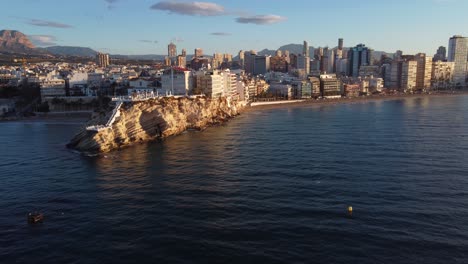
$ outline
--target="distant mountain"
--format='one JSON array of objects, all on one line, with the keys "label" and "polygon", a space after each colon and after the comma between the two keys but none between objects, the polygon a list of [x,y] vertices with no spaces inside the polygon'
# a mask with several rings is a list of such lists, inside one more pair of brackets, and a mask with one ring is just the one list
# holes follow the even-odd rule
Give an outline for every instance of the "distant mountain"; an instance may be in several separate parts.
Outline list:
[{"label": "distant mountain", "polygon": [[110,55],[111,59],[138,60],[155,60],[162,61],[164,60],[166,56],[164,55],[151,54],[143,55],[124,55],[116,54],[112,54]]},{"label": "distant mountain", "polygon": [[[283,52],[287,50],[291,53],[289,54],[302,54],[303,50],[303,45],[301,44],[287,44],[289,45],[284,45],[277,49],[282,51],[284,51]],[[274,56],[276,54],[276,50],[264,49],[260,51],[256,54],[263,56],[268,55]],[[315,47],[309,47],[310,54],[313,54],[315,49],[313,48]]]},{"label": "distant mountain", "polygon": [[52,46],[50,47],[43,48],[43,49],[52,54],[60,56],[68,56],[87,57],[95,57],[97,53],[98,52],[88,47],[68,46]]},{"label": "distant mountain", "polygon": [[[285,51],[287,50],[292,54],[302,54],[303,50],[303,45],[301,44],[288,44],[280,47],[277,50]],[[393,57],[394,53],[390,53],[382,51],[375,51],[374,49],[373,54],[373,58],[379,61],[382,55],[386,55],[389,57]],[[276,54],[276,50],[265,49],[264,49],[260,51],[256,54],[263,56],[267,55],[266,56],[270,55],[273,56]],[[309,47],[309,51],[311,55],[312,56],[313,56],[315,49],[314,47]],[[351,48],[344,48],[344,54],[343,54],[346,58],[347,51]],[[238,59],[237,55],[234,59]]]},{"label": "distant mountain", "polygon": [[[303,52],[303,45],[301,44],[287,44],[289,45],[284,45],[279,48],[279,50],[285,51],[287,50],[292,54],[302,54]],[[310,54],[314,54],[314,47],[309,47],[309,50]]]},{"label": "distant mountain", "polygon": [[28,53],[26,54],[34,53],[38,53],[37,49],[28,38],[27,36],[20,32],[15,30],[0,30],[0,52],[13,53]]}]

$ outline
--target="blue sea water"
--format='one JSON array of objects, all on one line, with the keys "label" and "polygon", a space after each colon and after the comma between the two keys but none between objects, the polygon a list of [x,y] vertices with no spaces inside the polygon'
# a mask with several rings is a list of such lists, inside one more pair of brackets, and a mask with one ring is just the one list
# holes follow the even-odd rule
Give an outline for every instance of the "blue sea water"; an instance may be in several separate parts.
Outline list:
[{"label": "blue sea water", "polygon": [[[0,263],[380,263],[468,263],[468,96],[449,97],[429,97],[332,105],[288,107],[250,111],[219,127],[213,127],[201,132],[190,132],[159,142],[144,144],[95,157],[86,157],[64,147],[80,126],[79,122],[28,121],[0,123],[0,141],[3,149],[0,165]],[[36,210],[43,212],[46,218],[42,224],[29,225],[26,220],[27,213]],[[347,213],[347,206],[355,208],[351,217]]]}]

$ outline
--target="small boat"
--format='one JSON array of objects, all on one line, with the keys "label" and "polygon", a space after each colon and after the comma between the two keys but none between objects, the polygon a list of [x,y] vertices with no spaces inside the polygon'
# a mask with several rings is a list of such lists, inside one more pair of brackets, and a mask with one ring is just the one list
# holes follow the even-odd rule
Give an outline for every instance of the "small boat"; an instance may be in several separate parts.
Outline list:
[{"label": "small boat", "polygon": [[44,217],[42,213],[34,212],[33,213],[29,213],[28,216],[28,223],[29,223],[33,224],[38,223],[43,221]]}]

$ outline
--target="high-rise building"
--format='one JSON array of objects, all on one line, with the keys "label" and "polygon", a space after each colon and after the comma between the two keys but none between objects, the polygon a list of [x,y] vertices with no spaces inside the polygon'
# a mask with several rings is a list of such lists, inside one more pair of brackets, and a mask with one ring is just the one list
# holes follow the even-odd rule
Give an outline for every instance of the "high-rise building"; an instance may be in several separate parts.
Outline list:
[{"label": "high-rise building", "polygon": [[310,57],[309,48],[308,42],[306,41],[304,41],[303,44],[303,56],[308,57]]},{"label": "high-rise building", "polygon": [[310,58],[305,56],[299,55],[297,58],[297,68],[299,75],[300,78],[306,78],[310,72]]},{"label": "high-rise building", "polygon": [[355,47],[351,49],[348,53],[349,67],[350,67],[349,72],[352,77],[358,77],[360,67],[363,65],[372,65],[372,50],[368,48],[363,44],[360,44]]},{"label": "high-rise building", "polygon": [[177,64],[175,64],[179,67],[181,67],[185,68],[187,63],[186,58],[186,56],[180,55],[178,55],[177,58]]},{"label": "high-rise building", "polygon": [[437,51],[435,55],[434,56],[433,60],[436,61],[445,61],[447,58],[447,54],[446,56],[447,52],[446,47],[442,46],[440,46]]},{"label": "high-rise building", "polygon": [[253,74],[256,75],[264,74],[270,71],[270,60],[271,56],[255,56],[254,67],[254,69]]},{"label": "high-rise building", "polygon": [[341,96],[342,92],[341,91],[341,81],[337,78],[335,74],[327,74],[323,75],[320,75],[320,87],[321,93],[323,97],[332,97]]},{"label": "high-rise building", "polygon": [[291,60],[290,62],[290,52],[287,50],[286,49],[283,53],[283,57],[285,58],[287,63],[290,64]]},{"label": "high-rise building", "polygon": [[331,71],[329,71],[335,73],[339,73],[341,72],[337,71],[337,66],[339,62],[343,57],[343,50],[344,42],[343,38],[339,38],[338,41],[338,46],[332,58],[333,59],[332,66],[333,64]]},{"label": "high-rise building", "polygon": [[241,69],[245,69],[245,52],[242,50],[240,50],[238,55],[239,57],[239,62]]},{"label": "high-rise building", "polygon": [[413,60],[411,60],[403,62],[402,66],[401,79],[401,86],[400,88],[406,91],[407,90],[412,90],[416,87],[417,69],[417,62]]},{"label": "high-rise building", "polygon": [[253,51],[248,51],[244,53],[244,69],[246,73],[250,74],[254,74],[255,62],[255,58],[257,54],[256,52],[252,50]]},{"label": "high-rise building", "polygon": [[277,50],[275,53],[275,56],[278,57],[282,57],[282,51],[281,50]]},{"label": "high-rise building", "polygon": [[168,57],[171,58],[175,58],[177,55],[177,50],[176,46],[172,41],[168,46]]},{"label": "high-rise building", "polygon": [[188,56],[187,55],[186,49],[182,49],[181,55],[184,57]]},{"label": "high-rise building", "polygon": [[203,55],[203,50],[200,48],[196,48],[194,51],[194,56],[195,58],[202,57]]},{"label": "high-rise building", "polygon": [[449,39],[448,58],[448,62],[454,62],[454,71],[453,80],[455,85],[459,85],[464,86],[466,82],[467,69],[468,51],[468,38],[456,35]]},{"label": "high-rise building", "polygon": [[344,42],[343,38],[339,38],[338,41],[338,50],[343,50]]},{"label": "high-rise building", "polygon": [[284,72],[284,73],[288,72],[289,67],[288,69],[289,64],[286,59],[285,57],[281,57],[275,56],[270,59],[270,67],[271,71],[278,72]]},{"label": "high-rise building", "polygon": [[433,62],[432,71],[432,81],[431,86],[435,89],[439,90],[440,89],[448,89],[453,86],[452,85],[452,81],[454,68],[454,62],[436,61]]},{"label": "high-rise building", "polygon": [[431,86],[432,63],[432,57],[428,56],[427,57],[425,53],[420,53],[415,55],[415,60],[417,63],[416,87],[414,87],[418,90],[429,89]]},{"label": "high-rise building", "polygon": [[223,57],[223,62],[228,62],[226,63],[232,62],[233,58],[232,54],[227,54],[227,53],[223,55],[224,59]]},{"label": "high-rise building", "polygon": [[110,59],[109,54],[101,53],[97,53],[96,57],[96,61],[99,67],[107,67],[110,63]]},{"label": "high-rise building", "polygon": [[400,60],[401,59],[403,55],[403,51],[399,50],[398,49],[394,55],[394,59],[396,60]]}]

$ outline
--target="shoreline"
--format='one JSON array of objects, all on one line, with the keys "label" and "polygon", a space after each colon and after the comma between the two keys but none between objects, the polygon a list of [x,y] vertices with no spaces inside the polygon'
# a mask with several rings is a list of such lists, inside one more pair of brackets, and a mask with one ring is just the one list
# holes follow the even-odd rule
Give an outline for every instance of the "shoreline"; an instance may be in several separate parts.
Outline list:
[{"label": "shoreline", "polygon": [[[442,97],[450,97],[464,95],[468,95],[468,90],[462,90],[464,91],[446,92],[441,92],[429,94],[402,94],[380,95],[373,95],[362,97],[358,97],[348,98],[344,97],[340,98],[322,99],[306,99],[286,100],[276,101],[254,102],[244,107],[240,113],[261,110],[276,109],[296,107],[333,105],[344,104],[365,103],[369,102],[397,100],[409,98]],[[85,123],[92,118],[93,111],[78,111],[76,112],[58,112],[38,113],[34,116],[24,117],[12,117],[0,118],[0,122],[40,122],[49,121],[54,122],[75,123],[78,121]]]},{"label": "shoreline", "polygon": [[244,109],[244,113],[245,112],[260,110],[276,109],[296,107],[313,106],[335,105],[340,104],[344,104],[363,103],[379,101],[387,101],[404,99],[409,98],[441,97],[450,97],[464,95],[468,95],[468,91],[458,91],[451,93],[445,93],[419,94],[403,94],[381,95],[373,95],[362,97],[345,98],[345,97],[340,98],[324,99],[314,99],[282,101],[277,101],[261,102],[263,104],[258,104],[259,102],[256,102],[257,104],[249,106]]}]

